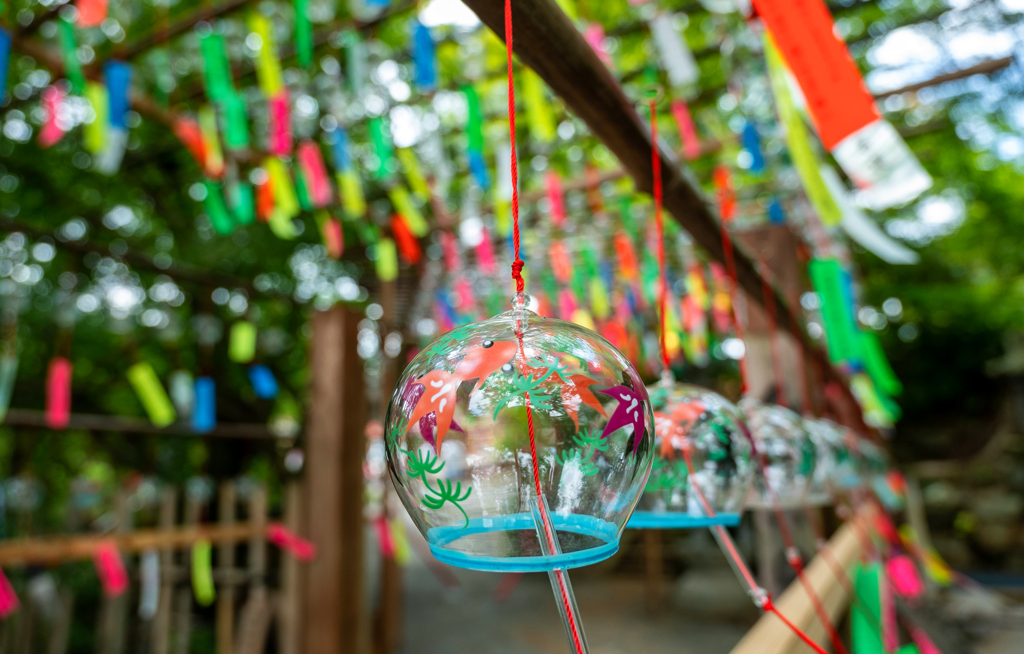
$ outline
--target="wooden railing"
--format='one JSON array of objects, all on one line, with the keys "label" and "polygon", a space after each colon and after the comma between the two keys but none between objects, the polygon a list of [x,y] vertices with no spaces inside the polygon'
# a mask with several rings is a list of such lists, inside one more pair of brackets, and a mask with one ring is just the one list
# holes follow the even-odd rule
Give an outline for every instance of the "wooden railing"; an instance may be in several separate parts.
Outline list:
[{"label": "wooden railing", "polygon": [[[807,579],[816,592],[834,624],[840,622],[840,618],[851,602],[846,587],[834,567],[839,567],[846,572],[848,578],[852,577],[854,567],[861,556],[863,539],[858,526],[852,521],[847,521],[827,544],[832,561],[825,560],[822,555],[817,555],[806,568]],[[764,614],[729,654],[803,654],[812,650],[773,614]],[[829,639],[804,588],[798,581],[794,581],[775,602],[779,611],[818,642],[827,648]],[[870,516],[866,513],[859,515],[859,520],[867,520]]]}]

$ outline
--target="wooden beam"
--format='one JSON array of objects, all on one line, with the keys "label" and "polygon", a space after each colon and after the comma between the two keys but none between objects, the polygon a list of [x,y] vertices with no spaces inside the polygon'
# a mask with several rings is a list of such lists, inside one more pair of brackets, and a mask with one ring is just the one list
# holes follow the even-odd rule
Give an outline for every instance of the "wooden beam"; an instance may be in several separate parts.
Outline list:
[{"label": "wooden beam", "polygon": [[364,432],[366,415],[363,364],[357,353],[358,324],[364,317],[359,313],[338,306],[314,315],[311,354],[312,400],[306,435],[306,506],[309,538],[317,546],[318,556],[306,569],[304,628],[305,651],[321,654],[360,654],[365,651],[368,633],[363,602],[363,486],[362,463],[365,455]]},{"label": "wooden beam", "polygon": [[[639,190],[650,193],[653,187],[651,156],[652,145],[648,128],[619,84],[569,19],[553,0],[517,0],[512,3],[514,49],[521,61],[533,69],[564,102],[617,157]],[[702,193],[685,177],[676,160],[659,147],[661,161],[665,208],[673,217],[714,260],[724,262],[724,252],[720,226]],[[845,392],[849,391],[842,376],[833,369],[828,359],[799,326],[802,321],[791,319],[794,315],[784,297],[773,288],[779,324],[788,327],[807,352],[821,363],[829,379],[839,381]],[[763,305],[762,282],[755,265],[747,255],[737,249],[735,260],[739,287],[753,300]],[[504,0],[465,0],[466,4],[504,41]]]},{"label": "wooden beam", "polygon": [[[72,414],[66,427],[54,431],[82,430],[108,432],[203,437],[246,439],[270,439],[277,438],[265,424],[229,423],[220,422],[211,432],[199,433],[191,430],[187,423],[180,422],[164,428],[158,428],[148,420],[140,418],[86,414]],[[45,412],[31,409],[9,409],[1,423],[6,425],[52,429],[47,422]]]},{"label": "wooden beam", "polygon": [[874,94],[874,97],[880,99],[909,92],[914,92],[929,87],[938,85],[946,82],[958,80],[981,74],[990,74],[1010,66],[1016,59],[1013,55],[983,62],[970,67],[938,75],[932,78],[893,89]]},{"label": "wooden beam", "polygon": [[60,536],[13,539],[0,541],[0,566],[19,565],[52,565],[74,560],[89,559],[101,543],[112,540],[122,553],[138,553],[148,549],[176,550],[189,548],[198,541],[205,540],[214,543],[240,542],[253,538],[262,538],[266,528],[266,523],[257,521],[224,525],[209,525],[162,529],[142,530],[104,535],[92,535]]},{"label": "wooden beam", "polygon": [[[802,641],[774,615],[765,613],[729,654],[803,654],[809,650],[806,644]],[[827,648],[829,639],[802,584],[795,580],[775,602],[778,611],[807,633],[817,642]],[[806,569],[806,577],[818,595],[831,620],[835,623],[850,601],[846,588],[839,580],[829,563],[819,555],[813,559]],[[866,527],[846,522],[827,544],[835,561],[848,574],[859,560],[863,542],[858,530]],[[871,511],[864,511],[855,520],[866,521],[870,519]]]}]

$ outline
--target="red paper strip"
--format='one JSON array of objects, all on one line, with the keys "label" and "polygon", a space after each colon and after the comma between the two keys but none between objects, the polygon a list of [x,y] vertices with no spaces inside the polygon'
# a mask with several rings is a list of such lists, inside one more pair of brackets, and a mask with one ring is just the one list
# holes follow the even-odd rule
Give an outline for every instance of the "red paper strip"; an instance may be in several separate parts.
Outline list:
[{"label": "red paper strip", "polygon": [[400,254],[404,260],[410,264],[416,264],[420,261],[422,254],[418,240],[406,224],[401,215],[396,213],[391,217],[391,226],[392,232],[395,242]]},{"label": "red paper strip", "polygon": [[344,251],[344,239],[342,225],[337,219],[330,217],[323,221],[321,228],[322,235],[328,256],[335,259],[339,259],[342,255]]},{"label": "red paper strip", "polygon": [[686,103],[682,100],[673,100],[671,107],[673,116],[675,120],[682,144],[685,158],[691,160],[698,158],[701,153],[701,144],[696,131],[696,127],[691,114]]},{"label": "red paper strip", "polygon": [[845,44],[836,34],[832,18],[823,0],[753,0],[753,5],[765,24],[781,54],[803,91],[809,112],[826,149],[831,150],[846,137],[880,117],[873,98],[865,86],[858,69]]},{"label": "red paper strip", "polygon": [[918,647],[919,654],[943,654],[926,633],[921,628],[914,626],[909,626],[908,630],[914,642]]},{"label": "red paper strip", "polygon": [[291,154],[292,146],[292,129],[289,110],[289,97],[286,89],[282,89],[278,94],[268,100],[269,122],[269,149],[272,154],[287,156]]},{"label": "red paper strip", "polygon": [[98,545],[93,556],[94,565],[102,585],[104,593],[107,597],[118,597],[127,590],[129,582],[128,575],[121,555],[113,541],[104,541]]},{"label": "red paper strip", "polygon": [[18,610],[20,604],[16,593],[2,569],[0,569],[0,618],[5,619]]},{"label": "red paper strip", "polygon": [[108,15],[108,0],[77,0],[75,7],[78,9],[78,27],[83,28],[100,26]]},{"label": "red paper strip", "polygon": [[200,167],[205,169],[205,163],[206,157],[202,131],[197,121],[190,117],[182,116],[175,119],[173,126],[173,130],[175,134],[194,158]]},{"label": "red paper strip", "polygon": [[48,148],[60,141],[66,131],[63,125],[64,121],[60,119],[60,111],[63,105],[66,94],[59,86],[49,86],[41,93],[41,102],[45,116],[38,137],[39,147]]},{"label": "red paper strip", "polygon": [[267,526],[266,535],[267,540],[293,556],[300,561],[306,562],[311,561],[316,557],[317,547],[310,541],[297,535],[280,522],[272,522]]},{"label": "red paper strip", "polygon": [[395,547],[393,538],[388,523],[383,517],[378,517],[374,522],[374,530],[376,534],[380,551],[383,557],[391,560],[395,554]]},{"label": "red paper strip", "polygon": [[332,190],[327,170],[319,146],[314,142],[307,140],[300,143],[297,149],[297,155],[303,178],[307,185],[307,190],[311,203],[317,207],[324,207],[332,202]]},{"label": "red paper strip", "polygon": [[482,229],[482,238],[480,243],[476,248],[477,263],[479,268],[486,274],[493,274],[496,268],[491,237],[489,231],[486,227]]},{"label": "red paper strip", "polygon": [[570,320],[577,309],[577,303],[573,293],[570,289],[566,288],[559,291],[559,308],[560,318],[564,320]]},{"label": "red paper strip", "polygon": [[619,267],[623,275],[626,279],[635,280],[638,275],[638,263],[634,245],[632,240],[627,233],[620,231],[614,235],[614,245],[617,255]]},{"label": "red paper strip", "polygon": [[560,175],[555,171],[549,170],[546,175],[546,180],[547,198],[549,199],[551,207],[551,220],[553,224],[560,227],[564,222],[566,215],[564,201],[564,195]]},{"label": "red paper strip", "polygon": [[731,174],[727,166],[721,165],[717,165],[713,172],[713,182],[716,190],[719,207],[720,215],[723,222],[729,222],[735,217],[737,206],[737,198],[731,183]]},{"label": "red paper strip", "polygon": [[881,594],[881,626],[883,645],[886,652],[891,653],[895,653],[899,648],[899,638],[896,607],[891,584],[886,581],[882,583]]},{"label": "red paper strip", "polygon": [[48,370],[46,401],[46,420],[49,427],[57,429],[66,427],[69,422],[71,407],[71,394],[72,364],[68,359],[58,356],[51,359]]},{"label": "red paper strip", "polygon": [[272,183],[268,176],[265,182],[256,186],[256,204],[257,216],[264,222],[268,220],[274,209],[275,205],[274,195]]},{"label": "red paper strip", "polygon": [[563,242],[559,240],[554,240],[549,247],[549,256],[552,269],[557,281],[563,284],[569,283],[573,274],[571,258],[567,249]]}]

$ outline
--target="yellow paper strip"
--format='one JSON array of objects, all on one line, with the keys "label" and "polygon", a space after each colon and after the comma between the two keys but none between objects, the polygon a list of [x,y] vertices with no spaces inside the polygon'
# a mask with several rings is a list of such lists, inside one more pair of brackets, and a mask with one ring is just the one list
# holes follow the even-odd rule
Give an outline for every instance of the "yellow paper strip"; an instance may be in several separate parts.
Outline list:
[{"label": "yellow paper strip", "polygon": [[109,125],[108,98],[106,88],[101,84],[89,81],[86,86],[86,96],[93,108],[95,116],[92,122],[85,125],[84,130],[84,136],[85,146],[88,151],[94,154],[101,152],[106,148]]},{"label": "yellow paper strip", "polygon": [[429,186],[424,176],[414,151],[409,147],[397,149],[397,156],[404,170],[410,186],[415,196],[419,199],[424,202],[428,201],[431,195]]},{"label": "yellow paper strip", "polygon": [[256,56],[256,68],[259,85],[265,96],[269,98],[277,95],[283,86],[276,44],[273,34],[273,26],[268,18],[258,13],[254,13],[249,16],[249,27],[261,40],[262,44]]},{"label": "yellow paper strip", "polygon": [[359,218],[364,216],[366,211],[366,204],[360,180],[357,173],[352,169],[337,173],[337,178],[343,207],[347,216],[351,218]]},{"label": "yellow paper strip", "polygon": [[390,238],[384,237],[379,240],[376,246],[377,250],[377,258],[375,264],[378,277],[381,281],[391,281],[397,278],[398,274],[398,263],[395,242]]},{"label": "yellow paper strip", "polygon": [[399,185],[395,185],[389,189],[388,193],[396,211],[402,216],[410,230],[414,235],[421,238],[425,236],[429,233],[429,226],[418,208],[417,208],[405,187]]}]

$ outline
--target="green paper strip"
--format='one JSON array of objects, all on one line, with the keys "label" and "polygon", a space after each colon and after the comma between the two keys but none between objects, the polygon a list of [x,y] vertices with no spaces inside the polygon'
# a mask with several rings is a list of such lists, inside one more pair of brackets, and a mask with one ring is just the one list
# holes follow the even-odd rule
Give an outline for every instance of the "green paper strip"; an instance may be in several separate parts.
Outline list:
[{"label": "green paper strip", "polygon": [[232,82],[230,65],[226,52],[223,38],[220,34],[212,33],[200,39],[200,48],[204,63],[204,78],[208,97],[211,101],[225,102],[235,94]]},{"label": "green paper strip", "polygon": [[809,272],[813,287],[820,297],[822,315],[824,320],[830,358],[835,363],[859,361],[861,340],[854,319],[852,308],[848,304],[844,290],[845,282],[842,269],[835,259],[815,259],[809,263]]},{"label": "green paper strip", "polygon": [[18,358],[16,354],[4,354],[0,359],[0,421],[2,421],[6,415],[8,409],[16,378],[18,366]]},{"label": "green paper strip", "polygon": [[541,142],[550,142],[554,139],[556,132],[553,114],[551,108],[551,104],[545,97],[542,82],[538,75],[530,69],[526,69],[523,77],[523,90],[527,113],[526,117],[531,129],[531,136]]},{"label": "green paper strip", "polygon": [[475,89],[470,85],[465,85],[462,90],[467,102],[467,110],[468,116],[466,129],[468,140],[468,151],[482,153],[483,151],[483,141],[482,120],[479,99]]},{"label": "green paper strip", "polygon": [[397,149],[397,158],[401,164],[413,193],[420,200],[424,202],[429,200],[431,193],[430,188],[422,172],[421,168],[414,152],[411,148],[406,147]]},{"label": "green paper strip", "polygon": [[343,36],[345,54],[347,81],[351,92],[358,94],[365,83],[367,64],[367,56],[365,44],[359,32],[352,30],[347,30]]},{"label": "green paper strip", "polygon": [[383,237],[376,243],[377,257],[375,263],[376,271],[378,278],[382,281],[391,281],[397,278],[398,274],[398,264],[396,247],[394,241],[388,237]]},{"label": "green paper strip", "polygon": [[785,126],[790,156],[804,187],[807,196],[822,222],[827,225],[834,225],[842,222],[842,212],[829,192],[821,176],[818,157],[811,145],[808,131],[799,112],[794,104],[786,78],[785,65],[770,36],[766,32],[765,39],[765,53],[770,81],[781,123]]},{"label": "green paper strip", "polygon": [[429,226],[420,211],[413,202],[407,190],[403,186],[397,185],[389,189],[388,193],[394,207],[398,213],[402,216],[413,235],[421,238],[425,236],[429,233]]},{"label": "green paper strip", "polygon": [[65,77],[71,82],[73,90],[80,94],[86,90],[86,82],[77,53],[77,44],[74,31],[74,26],[62,18],[57,21],[60,28],[60,41],[65,72]]},{"label": "green paper strip", "polygon": [[214,602],[216,595],[212,571],[212,549],[210,541],[202,540],[195,543],[192,548],[192,559],[191,574],[194,593],[197,603],[202,606],[209,606]]},{"label": "green paper strip", "polygon": [[148,362],[138,362],[130,367],[127,372],[128,379],[153,425],[160,428],[170,425],[175,421],[176,414],[172,404],[165,390],[153,368]]},{"label": "green paper strip", "polygon": [[377,179],[384,179],[389,176],[395,168],[393,161],[393,150],[391,140],[390,131],[383,118],[373,118],[369,123],[369,127],[371,142],[378,159],[375,175]]},{"label": "green paper strip", "polygon": [[225,145],[229,150],[235,151],[248,148],[250,144],[247,107],[244,99],[234,91],[223,100],[223,108],[226,125],[224,137]]},{"label": "green paper strip", "polygon": [[855,591],[859,601],[851,604],[851,642],[852,654],[886,654],[880,631],[877,625],[881,624],[881,568],[879,563],[859,565],[854,575]]},{"label": "green paper strip", "polygon": [[294,186],[299,204],[302,210],[306,211],[310,211],[314,208],[310,200],[304,176],[302,172],[301,168],[296,167],[295,174],[295,182]]},{"label": "green paper strip", "polygon": [[248,363],[252,361],[255,355],[257,336],[257,331],[256,327],[252,322],[246,321],[240,321],[233,324],[231,329],[229,341],[229,358],[236,363]]},{"label": "green paper strip", "polygon": [[903,390],[903,386],[892,369],[884,353],[877,335],[872,331],[861,330],[861,352],[865,369],[872,379],[875,385],[881,392],[891,396],[899,396]]},{"label": "green paper strip", "polygon": [[234,224],[232,220],[225,204],[220,185],[209,180],[205,180],[205,184],[207,193],[204,202],[204,207],[214,229],[218,234],[225,235],[230,234],[234,228]]},{"label": "green paper strip", "polygon": [[84,125],[84,144],[87,150],[95,155],[106,149],[109,126],[108,97],[105,89],[100,83],[89,82],[86,87],[85,94],[91,105],[95,114],[93,121]]},{"label": "green paper strip", "polygon": [[230,186],[229,190],[231,210],[233,217],[238,224],[245,225],[252,224],[255,219],[255,211],[254,192],[253,188],[249,183],[241,182],[236,182]]},{"label": "green paper strip", "polygon": [[301,67],[307,68],[311,65],[313,56],[313,36],[311,23],[307,14],[308,6],[308,0],[295,0],[294,6],[295,10],[295,35],[296,49],[299,61]]},{"label": "green paper strip", "polygon": [[337,178],[341,196],[342,204],[346,214],[350,218],[360,218],[364,216],[366,212],[366,204],[360,180],[354,169],[350,169],[338,173]]}]

